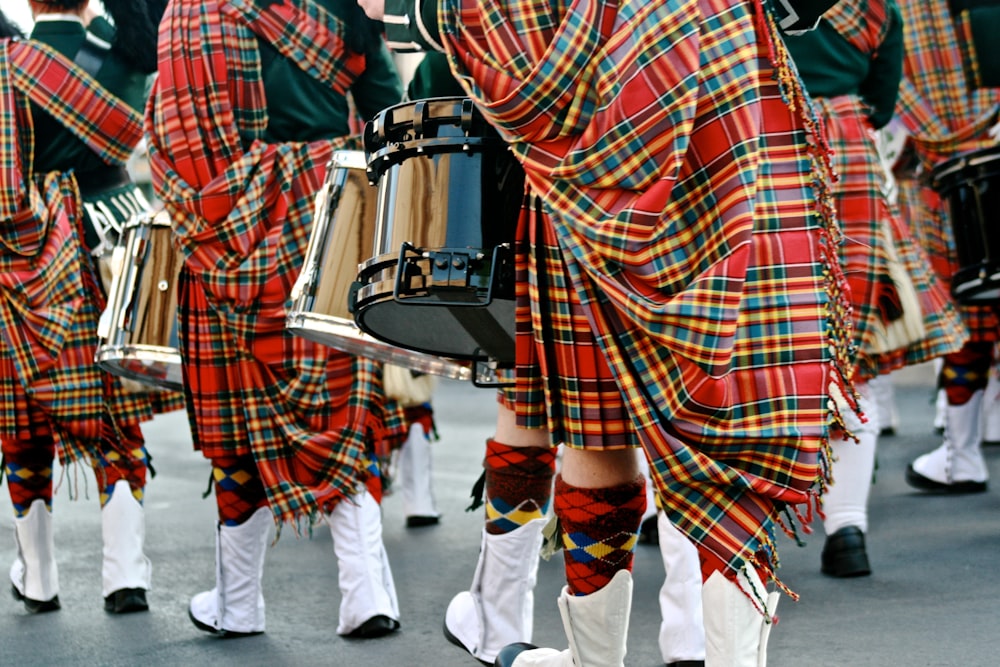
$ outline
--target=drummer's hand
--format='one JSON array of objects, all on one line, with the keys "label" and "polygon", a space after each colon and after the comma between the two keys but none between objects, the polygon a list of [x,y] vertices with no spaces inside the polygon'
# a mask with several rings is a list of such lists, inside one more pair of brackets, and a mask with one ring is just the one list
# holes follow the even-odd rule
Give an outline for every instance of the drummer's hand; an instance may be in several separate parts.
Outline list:
[{"label": "drummer's hand", "polygon": [[359,5],[370,19],[378,21],[382,21],[384,17],[385,4],[385,0],[358,0]]}]

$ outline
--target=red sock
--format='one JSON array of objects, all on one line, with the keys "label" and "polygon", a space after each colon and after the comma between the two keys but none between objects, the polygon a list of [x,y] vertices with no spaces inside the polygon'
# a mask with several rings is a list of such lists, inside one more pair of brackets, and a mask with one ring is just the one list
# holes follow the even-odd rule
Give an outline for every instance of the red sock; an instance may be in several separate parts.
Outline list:
[{"label": "red sock", "polygon": [[552,492],[552,480],[555,473],[555,447],[510,447],[489,438],[485,459],[486,531],[491,534],[504,534],[512,531],[534,519],[543,517],[548,510]]},{"label": "red sock", "polygon": [[646,503],[644,478],[639,476],[634,481],[615,486],[595,489],[575,487],[565,483],[560,475],[556,479],[555,510],[561,525],[567,583],[571,593],[575,595],[587,595],[603,588],[619,570],[632,570],[633,553]]},{"label": "red sock", "polygon": [[265,491],[252,457],[238,457],[230,459],[213,459],[213,475],[219,520],[223,525],[230,526],[240,525],[250,518],[255,511],[267,504]]}]

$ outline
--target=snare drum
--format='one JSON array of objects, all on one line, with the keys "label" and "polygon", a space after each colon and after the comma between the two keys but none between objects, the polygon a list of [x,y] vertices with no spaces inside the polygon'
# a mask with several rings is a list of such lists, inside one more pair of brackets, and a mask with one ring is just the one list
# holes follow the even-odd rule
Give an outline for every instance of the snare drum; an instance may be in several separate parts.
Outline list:
[{"label": "snare drum", "polygon": [[514,361],[514,274],[513,241],[524,194],[524,172],[510,150],[468,98],[435,98],[397,105],[384,110],[366,125],[364,136],[370,181],[379,187],[374,255],[360,266],[352,306],[357,326],[378,338],[402,347],[453,358],[511,366]]},{"label": "snare drum", "polygon": [[183,261],[181,254],[173,247],[171,224],[167,212],[145,213],[133,217],[127,222],[112,256],[112,274],[106,310],[101,318],[98,334],[101,342],[97,349],[95,360],[98,365],[116,375],[143,383],[154,389],[182,389],[182,376],[177,327],[178,280]]},{"label": "snare drum", "polygon": [[302,270],[291,291],[292,302],[286,318],[286,329],[299,336],[355,355],[398,365],[411,370],[463,380],[471,379],[471,370],[467,364],[391,345],[361,331],[356,325],[348,307],[348,296],[356,278],[359,262],[371,255],[375,229],[376,192],[367,179],[364,151],[335,151],[328,167],[324,185],[316,196],[313,224]]},{"label": "snare drum", "polygon": [[931,172],[932,186],[947,202],[960,268],[952,278],[951,293],[958,302],[966,304],[986,304],[1000,302],[1000,220],[992,216],[1000,215],[1000,147],[993,147],[963,154],[941,164]]}]

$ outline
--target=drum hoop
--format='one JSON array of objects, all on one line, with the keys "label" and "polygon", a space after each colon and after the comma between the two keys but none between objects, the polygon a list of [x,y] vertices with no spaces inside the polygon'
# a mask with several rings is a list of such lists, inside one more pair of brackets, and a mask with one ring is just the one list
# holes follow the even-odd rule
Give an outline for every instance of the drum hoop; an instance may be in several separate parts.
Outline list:
[{"label": "drum hoop", "polygon": [[363,170],[367,167],[365,153],[363,150],[338,150],[333,153],[332,157],[327,166],[327,172],[329,173],[336,169],[354,169]]},{"label": "drum hoop", "polygon": [[1000,162],[1000,153],[990,148],[990,152],[982,151],[977,151],[970,154],[961,155],[941,164],[932,170],[931,175],[931,179],[937,190],[940,185],[940,181],[956,173],[971,167],[974,167],[993,162]]},{"label": "drum hoop", "polygon": [[[446,378],[465,381],[472,379],[472,370],[453,359],[393,345],[374,337],[363,331],[353,322],[332,316],[306,311],[290,311],[286,318],[286,329],[305,338],[356,356],[371,358],[387,363],[393,363],[411,368],[418,366],[417,370]],[[354,337],[333,334],[322,330],[315,324],[334,325],[359,335]],[[335,338],[342,343],[342,347],[330,343],[329,338]],[[326,338],[321,338],[318,334],[323,334]]]},{"label": "drum hoop", "polygon": [[432,157],[436,155],[451,154],[477,155],[485,152],[492,147],[507,150],[506,144],[497,138],[487,137],[443,137],[414,140],[395,143],[373,151],[369,154],[367,172],[369,180],[374,186],[388,169],[413,157],[422,156]]}]

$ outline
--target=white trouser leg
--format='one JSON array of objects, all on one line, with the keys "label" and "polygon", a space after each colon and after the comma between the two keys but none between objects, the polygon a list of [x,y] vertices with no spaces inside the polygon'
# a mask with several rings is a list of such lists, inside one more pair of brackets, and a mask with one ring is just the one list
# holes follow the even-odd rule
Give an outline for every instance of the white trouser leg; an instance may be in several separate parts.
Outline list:
[{"label": "white trouser leg", "polygon": [[59,593],[58,570],[55,558],[53,518],[43,499],[36,499],[31,504],[28,511],[24,517],[15,517],[14,522],[17,555],[10,571],[10,578],[15,588],[22,597],[39,602],[47,602],[55,599]]},{"label": "white trouser leg", "polygon": [[950,492],[985,492],[988,472],[982,453],[982,404],[985,390],[977,390],[965,404],[959,405],[948,404],[945,413],[945,429],[944,442],[936,449],[917,458],[911,465],[907,473],[907,481],[917,488]]},{"label": "white trouser leg", "polygon": [[216,550],[216,587],[193,597],[189,607],[189,615],[199,628],[222,635],[255,634],[265,631],[265,607],[262,589],[262,579],[265,556],[270,539],[270,530],[274,522],[269,508],[261,507],[247,521],[237,526],[217,525]]},{"label": "white trouser leg", "polygon": [[867,506],[873,475],[879,429],[878,403],[871,396],[870,388],[859,384],[858,389],[860,394],[859,405],[867,420],[864,424],[853,411],[844,411],[845,426],[858,438],[857,444],[852,440],[838,440],[831,443],[833,451],[832,483],[823,495],[824,529],[828,536],[847,526],[854,526],[867,534]]},{"label": "white trouser leg", "polygon": [[433,491],[432,472],[432,456],[430,440],[421,423],[415,421],[410,427],[407,439],[401,447],[399,459],[399,471],[404,513],[408,526],[416,526],[436,523],[440,514],[437,508]]},{"label": "white trouser leg", "polygon": [[470,590],[456,594],[447,608],[445,620],[445,633],[449,640],[462,647],[479,660],[492,664],[500,650],[507,644],[530,641],[533,628],[534,590],[543,536],[542,531],[548,520],[539,517],[508,533],[492,535],[483,530],[480,553]]},{"label": "white trouser leg", "polygon": [[145,523],[143,507],[135,498],[127,481],[119,480],[115,485],[110,499],[101,510],[103,551],[102,576],[102,595],[106,597],[116,591],[124,589],[150,589],[152,565],[144,553]]},{"label": "white trouser leg", "polygon": [[[751,569],[740,572],[738,585],[724,576],[721,572],[714,572],[705,583],[703,589],[704,620],[706,639],[706,667],[766,667],[766,649],[771,625],[778,600],[778,593],[768,593],[756,573]],[[763,602],[767,606],[763,611],[757,607]]]},{"label": "white trouser leg", "polygon": [[697,549],[691,541],[671,523],[664,512],[660,511],[657,518],[658,522],[659,546],[664,564],[665,576],[659,595],[661,618],[659,645],[664,663],[705,660],[705,638],[702,606],[702,573]]},{"label": "white trouser leg", "polygon": [[328,518],[338,565],[338,576],[341,598],[337,634],[348,635],[375,616],[384,616],[398,625],[399,611],[394,582],[382,539],[381,508],[369,492],[363,490],[354,496],[345,498],[338,503]]}]

